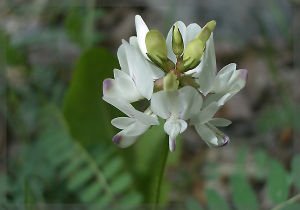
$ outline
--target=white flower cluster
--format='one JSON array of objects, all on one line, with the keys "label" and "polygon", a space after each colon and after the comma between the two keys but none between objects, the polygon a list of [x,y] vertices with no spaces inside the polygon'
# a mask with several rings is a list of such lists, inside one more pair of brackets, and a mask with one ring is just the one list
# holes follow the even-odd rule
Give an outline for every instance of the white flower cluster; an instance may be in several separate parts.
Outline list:
[{"label": "white flower cluster", "polygon": [[[170,151],[175,151],[176,137],[187,129],[188,124],[193,125],[200,136],[210,146],[224,146],[229,142],[229,138],[217,128],[230,125],[231,121],[226,119],[213,117],[220,107],[245,86],[247,74],[245,69],[236,70],[236,64],[232,63],[224,67],[217,73],[213,36],[213,32],[194,23],[187,26],[180,20],[172,26],[165,41],[156,31],[150,31],[140,15],[136,15],[135,20],[137,36],[130,37],[129,43],[124,40],[118,50],[117,54],[121,70],[114,68],[114,79],[107,78],[103,82],[103,99],[127,115],[127,117],[119,117],[112,120],[111,124],[121,130],[112,138],[115,144],[123,148],[131,145],[152,126],[159,125],[158,117],[165,119],[164,130],[169,136],[169,145]],[[136,109],[130,104],[143,99],[149,101],[149,107],[143,112]],[[161,40],[165,42],[166,46]]]}]

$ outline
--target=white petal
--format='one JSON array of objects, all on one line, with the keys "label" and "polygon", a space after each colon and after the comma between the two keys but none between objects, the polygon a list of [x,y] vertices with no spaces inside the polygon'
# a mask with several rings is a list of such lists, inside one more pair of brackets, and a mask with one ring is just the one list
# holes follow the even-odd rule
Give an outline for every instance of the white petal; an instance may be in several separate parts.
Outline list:
[{"label": "white petal", "polygon": [[196,67],[198,72],[194,76],[198,78],[197,81],[200,86],[200,90],[205,96],[208,94],[212,87],[216,76],[216,62],[214,45],[213,38],[213,33],[212,33],[206,44],[206,49],[204,53],[201,61],[199,65]]},{"label": "white petal", "polygon": [[208,146],[213,147],[222,147],[228,144],[230,138],[216,128],[215,126],[211,125],[208,126],[204,124],[198,124],[194,126],[197,132],[200,136],[207,144]]},{"label": "white petal", "polygon": [[103,95],[105,95],[108,97],[118,98],[122,98],[129,102],[132,102],[137,101],[143,98],[141,94],[138,91],[132,79],[125,72],[115,69],[114,70],[114,75],[115,79],[105,79],[103,82]]},{"label": "white petal", "polygon": [[131,47],[128,43],[124,43],[125,45],[125,50],[126,52],[130,75],[134,82],[140,94],[149,100],[150,99],[153,92],[153,89],[154,85],[152,72],[149,64],[147,60],[143,58],[141,54],[132,46]]},{"label": "white petal", "polygon": [[167,134],[169,135],[169,147],[171,152],[173,152],[175,150],[176,142],[176,137],[181,133],[185,131],[187,127],[187,123],[183,120],[179,119],[168,119],[164,125],[164,129]]},{"label": "white petal", "polygon": [[215,102],[214,102],[210,104],[206,107],[198,114],[197,119],[198,117],[198,122],[201,123],[205,123],[211,120],[217,111],[218,111],[219,107],[217,103]]},{"label": "white petal", "polygon": [[125,47],[123,43],[118,49],[117,54],[118,59],[121,69],[128,74],[129,74],[129,70],[126,53],[125,51]]},{"label": "white petal", "polygon": [[127,117],[117,117],[119,118],[114,118],[111,122],[111,124],[119,129],[124,129],[128,127],[132,124],[136,122],[136,119]]},{"label": "white petal", "polygon": [[[169,31],[167,36],[166,41],[168,52],[167,56],[168,56],[169,59],[175,63],[177,62],[176,56],[173,52],[172,47],[172,35],[173,27],[176,23],[175,22]],[[186,36],[186,28],[185,24],[181,21],[178,21],[177,24],[178,24],[178,28],[182,36],[183,41],[185,44]]]},{"label": "white petal", "polygon": [[133,122],[127,127],[123,130],[121,131],[113,137],[113,142],[118,146],[122,148],[128,147],[129,146],[136,142],[139,136],[146,132],[149,128],[150,127],[149,125],[145,125],[140,122],[137,120],[134,121],[136,122]]},{"label": "white petal", "polygon": [[[161,69],[151,62],[152,61],[147,60],[151,71],[152,77],[155,80],[160,78],[164,76],[165,74]],[[137,37],[133,36],[131,36],[129,41],[130,45],[134,46],[141,54],[142,52],[140,50],[138,43]]]},{"label": "white petal", "polygon": [[172,115],[176,115],[178,118],[186,120],[195,114],[200,111],[202,103],[202,96],[198,93],[196,89],[190,86],[186,86],[178,90],[160,91],[153,94],[151,101],[151,107],[152,111],[162,118],[165,119],[169,118]]},{"label": "white petal", "polygon": [[209,123],[214,126],[219,127],[223,127],[227,126],[231,124],[231,121],[223,118],[214,118],[210,120]]},{"label": "white petal", "polygon": [[242,69],[234,71],[233,75],[229,82],[231,84],[227,91],[230,92],[238,92],[245,86],[247,77],[247,73],[248,73],[246,69]]},{"label": "white petal", "polygon": [[206,126],[202,124],[198,124],[194,126],[196,127],[195,128],[197,132],[200,136],[206,143],[209,147],[215,146],[219,146],[218,141],[218,139],[213,131],[212,131]]},{"label": "white petal", "polygon": [[160,91],[158,92],[157,92],[152,95],[151,104],[151,110],[160,117],[164,119],[166,119],[170,117],[171,115],[171,110],[172,104],[173,104],[177,103],[176,98],[175,96],[174,98],[174,92],[176,91]]},{"label": "white petal", "polygon": [[146,125],[158,125],[159,123],[156,117],[150,116],[149,115],[144,113],[137,110],[129,103],[123,99],[119,98],[112,98],[105,96],[103,96],[103,100],[117,108],[128,116],[132,118],[134,118]]},{"label": "white petal", "polygon": [[228,88],[226,87],[229,83],[230,79],[232,78],[233,74],[236,69],[236,64],[232,63],[231,63],[222,68],[218,73],[214,82],[214,85],[211,91],[215,93],[220,93],[224,91],[224,90]]},{"label": "white petal", "polygon": [[198,24],[194,23],[190,24],[187,27],[186,32],[186,36],[185,45],[187,45],[191,40],[195,39],[198,34],[200,33],[201,29],[201,28]]},{"label": "white petal", "polygon": [[144,56],[148,59],[147,52],[147,50],[145,40],[147,34],[149,30],[147,26],[140,15],[136,15],[135,18],[135,22],[137,37],[138,43],[141,51]]},{"label": "white petal", "polygon": [[214,102],[217,102],[218,106],[222,106],[234,95],[230,93],[226,93],[225,95],[223,94],[213,94],[208,96],[204,102],[203,107],[205,107]]}]

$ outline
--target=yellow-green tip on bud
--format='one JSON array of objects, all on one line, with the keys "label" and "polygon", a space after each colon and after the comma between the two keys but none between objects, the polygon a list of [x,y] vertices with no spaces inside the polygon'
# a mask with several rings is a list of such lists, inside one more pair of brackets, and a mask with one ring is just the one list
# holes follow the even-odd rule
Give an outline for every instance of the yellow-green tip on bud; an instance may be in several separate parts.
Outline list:
[{"label": "yellow-green tip on bud", "polygon": [[203,54],[203,52],[205,45],[200,39],[197,38],[191,41],[190,41],[186,47],[183,57],[183,63],[182,61],[183,68],[181,65],[180,70],[181,72],[189,70],[195,68],[200,62],[200,60]]},{"label": "yellow-green tip on bud", "polygon": [[183,41],[182,36],[178,28],[178,24],[177,23],[173,26],[172,39],[172,48],[174,53],[177,57],[181,55],[183,53],[184,49],[184,45]]},{"label": "yellow-green tip on bud", "polygon": [[213,21],[208,22],[202,29],[200,32],[197,36],[198,40],[199,38],[203,43],[207,43],[206,42],[209,38],[211,34],[214,30],[216,26],[216,21],[213,20]]},{"label": "yellow-green tip on bud", "polygon": [[147,50],[147,54],[150,60],[154,62],[156,64],[160,66],[162,66],[167,59],[167,48],[166,41],[163,35],[157,30],[150,30],[147,34],[145,40]]},{"label": "yellow-green tip on bud", "polygon": [[169,72],[164,78],[163,85],[163,89],[166,90],[171,90],[178,89],[179,84],[179,80],[178,82],[177,77],[174,72]]}]

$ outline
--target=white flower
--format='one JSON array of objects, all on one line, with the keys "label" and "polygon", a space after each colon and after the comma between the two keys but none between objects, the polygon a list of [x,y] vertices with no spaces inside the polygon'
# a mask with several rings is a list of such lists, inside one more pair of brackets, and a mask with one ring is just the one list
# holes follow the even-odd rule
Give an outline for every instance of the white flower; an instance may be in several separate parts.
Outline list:
[{"label": "white flower", "polygon": [[229,137],[227,136],[222,132],[215,127],[217,126],[222,127],[227,126],[231,124],[231,121],[221,118],[213,118],[213,117],[218,110],[219,108],[218,104],[215,102],[213,102],[206,107],[191,119],[191,124],[194,125],[196,130],[201,137],[210,147],[213,146],[217,147],[226,145],[229,141]]},{"label": "white flower", "polygon": [[208,96],[206,100],[205,105],[210,103],[214,101],[218,101],[218,106],[222,106],[223,105],[232,97],[237,93],[245,86],[247,77],[247,70],[245,69],[236,70],[236,64],[232,63],[233,64],[229,64],[221,69],[218,73],[214,79],[214,81],[211,85],[210,92],[215,94]]},{"label": "white flower", "polygon": [[[103,81],[103,99],[127,115],[126,117],[117,117],[110,122],[121,131],[112,138],[115,144],[123,148],[131,145],[152,126],[159,124],[157,116],[165,119],[164,130],[169,136],[169,150],[174,152],[176,145],[176,137],[187,129],[188,124],[193,125],[200,136],[209,146],[225,146],[229,141],[229,137],[216,128],[229,125],[231,121],[221,118],[212,118],[219,108],[246,85],[247,69],[236,70],[236,64],[230,64],[226,66],[217,73],[213,35],[213,31],[216,25],[216,21],[211,21],[202,28],[194,23],[187,26],[179,20],[169,31],[166,40],[161,33],[156,30],[149,30],[140,15],[136,15],[135,21],[137,36],[130,37],[129,43],[123,40],[117,52],[121,70],[114,69],[114,79],[107,79]],[[144,112],[136,110],[130,103],[135,102],[146,98],[150,103],[150,107]],[[206,96],[203,102],[202,95]]]},{"label": "white flower", "polygon": [[129,117],[120,117],[113,119],[111,123],[116,127],[123,130],[116,134],[113,138],[113,142],[120,147],[128,147],[136,141],[138,136],[139,136],[145,132],[149,129],[151,125],[158,125],[159,123],[156,116],[149,110],[144,111],[146,112],[141,112],[137,110],[130,104],[122,98],[114,98],[103,96],[103,100],[109,103],[117,108]]},{"label": "white flower", "polygon": [[164,126],[165,131],[169,136],[169,145],[170,151],[175,151],[175,141],[177,136],[181,133],[185,131],[187,127],[187,120],[197,113],[198,113],[201,107],[202,103],[202,99],[201,95],[197,92],[195,88],[188,86],[182,88],[177,90],[173,90],[161,91],[154,93],[151,102],[151,108],[155,114],[162,118],[167,120]]}]

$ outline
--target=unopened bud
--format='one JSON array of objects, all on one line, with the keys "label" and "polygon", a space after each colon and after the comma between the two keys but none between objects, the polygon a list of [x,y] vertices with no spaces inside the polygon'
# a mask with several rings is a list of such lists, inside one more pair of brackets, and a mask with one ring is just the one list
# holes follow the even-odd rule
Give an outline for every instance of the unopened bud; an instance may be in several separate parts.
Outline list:
[{"label": "unopened bud", "polygon": [[197,38],[189,42],[185,50],[183,57],[183,61],[182,63],[183,67],[179,67],[181,72],[189,70],[194,68],[198,65],[199,65],[201,57],[202,57],[204,48],[205,47],[205,43],[204,43],[199,39]]},{"label": "unopened bud", "polygon": [[184,45],[183,41],[182,36],[178,28],[178,24],[177,23],[173,26],[172,41],[172,48],[174,53],[177,57],[181,55],[183,53],[184,49]]},{"label": "unopened bud", "polygon": [[145,40],[147,50],[147,54],[150,60],[159,66],[162,67],[167,59],[167,48],[166,41],[163,35],[157,30],[150,30],[147,34]]},{"label": "unopened bud", "polygon": [[208,22],[202,29],[198,35],[197,34],[197,38],[201,40],[203,43],[207,43],[206,42],[209,38],[211,34],[214,30],[216,25],[216,21],[213,20],[213,21]]},{"label": "unopened bud", "polygon": [[170,72],[164,77],[164,81],[163,88],[165,90],[171,90],[178,89],[179,84],[179,80],[178,82],[177,77],[174,72]]}]

